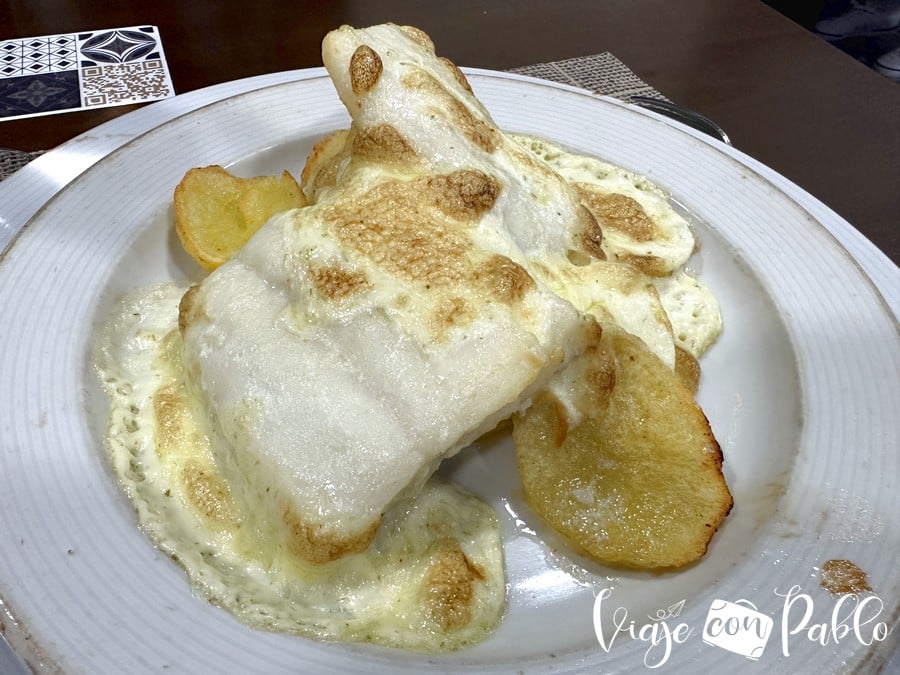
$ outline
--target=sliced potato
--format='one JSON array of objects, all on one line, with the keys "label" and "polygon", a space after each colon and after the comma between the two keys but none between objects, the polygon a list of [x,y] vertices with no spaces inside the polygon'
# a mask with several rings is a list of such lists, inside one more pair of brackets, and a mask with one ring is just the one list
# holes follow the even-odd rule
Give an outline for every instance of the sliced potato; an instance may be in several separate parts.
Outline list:
[{"label": "sliced potato", "polygon": [[220,166],[208,166],[189,170],[175,189],[174,198],[176,231],[183,247],[195,260],[207,269],[214,269],[232,257],[269,218],[277,213],[293,208],[305,206],[307,202],[296,180],[286,170],[279,176],[266,176],[243,178],[235,176]]},{"label": "sliced potato", "polygon": [[333,187],[336,183],[342,159],[348,154],[347,142],[350,132],[346,129],[341,129],[330,134],[317,142],[308,156],[301,173],[300,183],[306,197],[313,203],[317,202],[320,191]]},{"label": "sliced potato", "polygon": [[571,383],[568,396],[582,415],[580,420],[569,420],[564,406],[548,390],[524,414],[513,417],[513,432],[519,468],[528,501],[535,510],[568,540],[604,564],[635,568],[674,568],[693,562],[704,555],[712,537],[732,507],[732,498],[722,474],[722,454],[704,415],[678,377],[644,346],[643,342],[613,325],[605,326],[595,346],[573,362],[565,379]]}]

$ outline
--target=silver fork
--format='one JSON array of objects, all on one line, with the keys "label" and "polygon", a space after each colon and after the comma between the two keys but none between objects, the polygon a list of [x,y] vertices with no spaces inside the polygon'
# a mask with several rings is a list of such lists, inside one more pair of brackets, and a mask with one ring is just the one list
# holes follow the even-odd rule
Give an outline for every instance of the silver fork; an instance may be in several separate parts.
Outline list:
[{"label": "silver fork", "polygon": [[628,102],[669,117],[720,140],[728,145],[732,144],[726,132],[717,124],[704,115],[692,110],[658,98],[643,96],[633,96],[628,98]]}]

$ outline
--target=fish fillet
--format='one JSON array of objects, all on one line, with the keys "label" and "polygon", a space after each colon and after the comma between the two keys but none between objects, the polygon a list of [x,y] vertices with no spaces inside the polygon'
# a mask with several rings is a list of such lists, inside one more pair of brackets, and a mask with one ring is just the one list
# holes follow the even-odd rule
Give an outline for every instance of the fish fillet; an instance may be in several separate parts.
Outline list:
[{"label": "fish fillet", "polygon": [[570,185],[500,133],[455,65],[437,57],[428,37],[414,28],[385,25],[360,30],[344,27],[326,36],[322,58],[353,121],[346,142],[314,205],[280,214],[263,226],[237,255],[187,292],[181,302],[179,322],[184,342],[184,360],[195,395],[206,408],[214,454],[246,522],[266,541],[274,540],[307,562],[322,563],[365,548],[375,535],[382,515],[392,503],[419,490],[441,462],[527,404],[594,334],[595,322],[553,293],[531,261],[545,254],[601,256],[599,228]]}]

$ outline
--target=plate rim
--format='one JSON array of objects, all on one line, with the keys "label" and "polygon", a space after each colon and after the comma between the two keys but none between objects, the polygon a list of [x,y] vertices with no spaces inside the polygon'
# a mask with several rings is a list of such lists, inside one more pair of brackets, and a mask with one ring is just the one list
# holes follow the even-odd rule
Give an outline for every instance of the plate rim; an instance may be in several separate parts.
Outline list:
[{"label": "plate rim", "polygon": [[[862,278],[872,285],[872,290],[882,299],[883,307],[888,314],[892,314],[890,306],[878,285],[860,264],[835,233],[824,223],[810,214],[811,220],[820,226],[834,241],[836,248],[844,253],[847,258],[859,269]],[[477,71],[473,69],[466,70],[477,76],[484,75],[506,80],[521,80],[528,81],[539,86],[566,90],[593,98],[605,98],[617,105],[628,106],[617,100],[606,97],[598,97],[583,90],[520,75],[513,76],[495,71]],[[161,126],[170,123],[183,116],[199,111],[208,106],[217,104],[226,99],[211,101],[197,108],[179,114],[162,124],[158,125],[139,134],[103,157],[103,161],[121,152],[127,152],[130,146],[146,135],[159,130]],[[61,197],[65,191],[78,185],[81,180],[88,180],[91,172],[88,170],[67,184],[51,199],[42,204],[32,217],[28,219],[28,224],[39,218],[42,213],[57,198]],[[292,84],[300,80],[288,80],[286,81],[252,88],[235,95],[238,96],[246,96],[257,92],[261,89]],[[15,239],[4,251],[0,259],[0,265],[4,264],[8,252],[12,252],[19,239],[18,233]],[[715,141],[708,141],[697,132],[684,128],[679,130],[692,136],[705,143],[711,144]],[[809,210],[791,195],[781,192],[797,206],[796,207],[809,214]],[[733,157],[726,150],[726,153],[730,158],[746,168],[745,164],[737,157]],[[772,185],[771,181],[754,170],[759,179]],[[667,119],[658,119],[659,122],[672,126]],[[263,79],[268,76],[259,76],[259,78],[248,78],[252,80]],[[643,111],[637,110],[641,114],[648,114]],[[228,99],[234,98],[229,95]],[[304,79],[315,79],[310,77]]]}]

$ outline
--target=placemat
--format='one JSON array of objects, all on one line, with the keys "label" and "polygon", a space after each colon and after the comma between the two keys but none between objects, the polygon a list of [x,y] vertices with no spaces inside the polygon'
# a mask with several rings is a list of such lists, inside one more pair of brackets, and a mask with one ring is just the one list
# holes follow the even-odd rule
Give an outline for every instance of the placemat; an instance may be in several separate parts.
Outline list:
[{"label": "placemat", "polygon": [[593,55],[514,68],[510,72],[545,79],[586,89],[597,94],[610,96],[629,101],[635,97],[645,97],[668,100],[665,96],[641,79],[615,56],[608,52]]},{"label": "placemat", "polygon": [[[510,72],[531,76],[583,88],[598,94],[612,96],[627,101],[636,96],[650,97],[667,100],[662,94],[643,81],[618,59],[607,51],[593,55],[514,68]],[[0,180],[4,179],[43,153],[39,152],[24,152],[11,149],[0,149]]]}]

